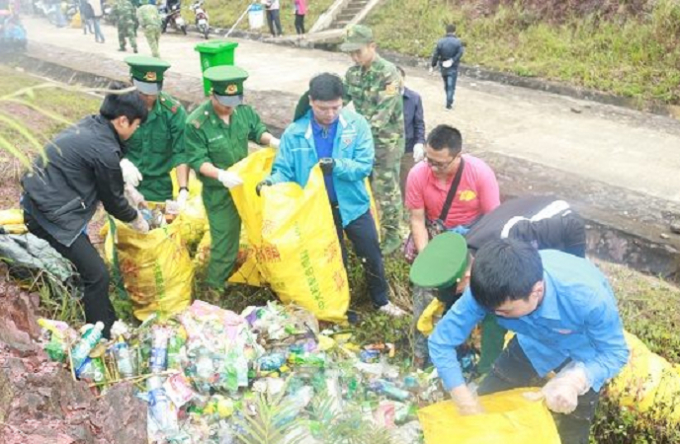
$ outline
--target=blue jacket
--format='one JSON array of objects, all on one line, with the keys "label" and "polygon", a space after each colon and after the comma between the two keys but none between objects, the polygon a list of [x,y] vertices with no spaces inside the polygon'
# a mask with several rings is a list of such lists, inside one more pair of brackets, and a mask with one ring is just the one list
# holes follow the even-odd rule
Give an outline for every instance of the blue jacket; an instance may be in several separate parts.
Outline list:
[{"label": "blue jacket", "polygon": [[[457,70],[461,59],[464,54],[465,49],[461,41],[453,34],[447,34],[446,36],[440,39],[434,49],[431,61],[431,65],[434,69],[439,64],[441,75],[448,75]],[[447,61],[452,61],[451,66],[446,67],[442,64]]]},{"label": "blue jacket", "polygon": [[[518,318],[497,317],[498,324],[507,329],[516,332],[519,344],[539,376],[543,377],[568,360],[583,363],[589,380],[594,390],[599,391],[606,381],[618,374],[628,360],[629,350],[624,338],[622,325],[613,292],[604,275],[588,260],[554,250],[544,250],[540,252],[544,270],[545,290],[543,300],[534,312]],[[437,325],[429,341],[430,354],[447,391],[464,383],[455,348],[464,342],[476,324],[489,313],[477,303],[468,287],[460,298]]]},{"label": "blue jacket", "polygon": [[[370,202],[365,180],[372,171],[374,159],[374,145],[369,125],[365,118],[351,110],[343,109],[339,117],[339,123],[332,154],[335,164],[332,172],[343,227],[345,227],[369,210]],[[282,137],[270,178],[274,184],[284,182],[297,182],[301,187],[305,187],[312,169],[319,161],[315,147],[311,123],[312,111],[310,110],[287,128]]]}]

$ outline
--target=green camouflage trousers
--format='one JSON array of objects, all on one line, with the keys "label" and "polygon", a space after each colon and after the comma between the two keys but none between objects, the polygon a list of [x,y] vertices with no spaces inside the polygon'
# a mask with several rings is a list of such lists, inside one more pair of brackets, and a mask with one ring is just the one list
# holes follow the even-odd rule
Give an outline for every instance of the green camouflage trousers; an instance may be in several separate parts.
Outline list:
[{"label": "green camouflage trousers", "polygon": [[161,33],[161,28],[154,26],[148,26],[144,28],[144,34],[153,57],[160,58],[159,51],[159,41]]},{"label": "green camouflage trousers", "polygon": [[388,237],[400,237],[400,229],[403,218],[403,204],[400,186],[400,165],[403,154],[403,146],[400,151],[398,150],[388,153],[380,153],[376,152],[376,156],[371,183],[372,190],[379,209],[380,217],[380,222],[383,233],[381,238],[384,242]]},{"label": "green camouflage trousers", "polygon": [[129,23],[125,22],[117,24],[117,28],[119,44],[120,49],[123,50],[126,48],[126,38],[128,39],[133,50],[137,51],[137,44],[135,34],[135,28],[134,23]]}]

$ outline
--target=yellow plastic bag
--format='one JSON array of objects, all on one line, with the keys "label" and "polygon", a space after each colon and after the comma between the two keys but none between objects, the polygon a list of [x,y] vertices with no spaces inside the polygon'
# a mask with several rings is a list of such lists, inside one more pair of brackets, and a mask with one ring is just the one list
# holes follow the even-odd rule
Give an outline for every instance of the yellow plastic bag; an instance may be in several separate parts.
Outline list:
[{"label": "yellow plastic bag", "polygon": [[625,331],[625,338],[630,350],[629,362],[616,377],[609,383],[609,389],[611,393],[620,397],[621,405],[640,412],[650,412],[659,418],[674,424],[680,424],[680,372],[665,359],[650,351],[642,341],[634,335]]},{"label": "yellow plastic bag", "polygon": [[418,320],[417,324],[417,328],[423,335],[428,336],[433,332],[436,321],[444,314],[445,304],[435,298],[426,308]]},{"label": "yellow plastic bag", "polygon": [[[181,227],[182,235],[182,239],[190,245],[193,246],[199,243],[209,228],[207,216],[202,200],[202,183],[196,178],[194,174],[190,174],[188,186],[189,190],[189,195],[185,208],[177,218],[173,224],[177,224]],[[175,169],[171,173],[173,184],[173,195],[177,196],[179,189],[176,178]]]},{"label": "yellow plastic bag", "polygon": [[142,321],[154,313],[162,317],[166,317],[185,309],[191,302],[194,267],[185,244],[182,239],[181,226],[175,223],[152,230],[147,234],[138,233],[120,221],[110,218],[105,243],[105,257],[110,264],[119,294],[124,299],[132,299],[134,316]]},{"label": "yellow plastic bag", "polygon": [[480,397],[480,401],[487,413],[473,416],[460,416],[452,401],[444,401],[419,410],[418,415],[424,432],[425,444],[560,444],[560,438],[552,416],[543,402],[533,402],[525,399],[523,393],[537,389],[521,388],[509,391],[496,393]]},{"label": "yellow plastic bag", "polygon": [[269,283],[283,303],[292,303],[311,311],[319,319],[334,322],[345,322],[349,301],[349,288],[340,248],[322,174],[317,165],[312,171],[305,190],[295,183],[284,183],[265,188],[259,198],[255,192],[256,184],[268,175],[272,166],[275,154],[274,150],[267,149],[256,152],[229,169],[241,177],[244,184],[231,190],[233,199],[241,217],[250,243],[255,252],[256,266],[262,275],[263,281]]},{"label": "yellow plastic bag", "polygon": [[13,234],[25,234],[28,230],[24,224],[23,209],[8,209],[6,210],[0,210],[0,225],[6,233]]}]

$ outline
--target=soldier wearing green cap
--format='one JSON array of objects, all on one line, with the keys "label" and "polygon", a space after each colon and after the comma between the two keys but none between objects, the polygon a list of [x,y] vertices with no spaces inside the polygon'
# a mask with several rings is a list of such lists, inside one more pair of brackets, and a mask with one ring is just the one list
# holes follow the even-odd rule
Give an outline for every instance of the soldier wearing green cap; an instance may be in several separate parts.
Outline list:
[{"label": "soldier wearing green cap", "polygon": [[371,186],[374,191],[381,215],[380,219],[383,230],[383,239],[382,251],[384,255],[391,254],[399,248],[402,242],[400,231],[403,212],[402,198],[400,188],[400,166],[405,147],[402,89],[402,78],[396,66],[380,57],[377,53],[372,31],[368,27],[356,25],[349,28],[340,49],[349,53],[356,65],[348,69],[345,78],[346,101],[354,103],[355,109],[369,121],[375,145],[375,160]]},{"label": "soldier wearing green cap", "polygon": [[248,156],[248,140],[264,146],[268,145],[278,148],[279,140],[269,133],[255,110],[250,106],[243,103],[244,83],[248,76],[247,71],[235,66],[220,66],[206,69],[203,76],[212,83],[212,96],[189,115],[185,129],[187,151],[190,165],[197,173],[203,184],[202,199],[208,215],[211,238],[211,251],[206,280],[206,286],[220,292],[224,287],[224,283],[231,273],[237,257],[241,224],[241,220],[233,202],[229,189],[242,184],[241,178],[226,169]]},{"label": "soldier wearing green cap", "polygon": [[153,57],[159,58],[159,42],[162,25],[162,20],[155,4],[147,4],[137,8],[137,19],[141,28],[142,28]]},{"label": "soldier wearing green cap", "polygon": [[185,154],[185,143],[184,132],[187,113],[179,100],[162,91],[165,70],[171,67],[169,63],[159,59],[145,56],[131,56],[124,60],[130,67],[131,80],[145,103],[149,112],[147,119],[126,143],[126,152],[121,164],[126,184],[133,186],[149,201],[162,202],[173,199],[173,186],[170,173],[175,167],[180,190],[177,200],[181,208],[185,205],[188,194],[187,184],[189,170]]}]

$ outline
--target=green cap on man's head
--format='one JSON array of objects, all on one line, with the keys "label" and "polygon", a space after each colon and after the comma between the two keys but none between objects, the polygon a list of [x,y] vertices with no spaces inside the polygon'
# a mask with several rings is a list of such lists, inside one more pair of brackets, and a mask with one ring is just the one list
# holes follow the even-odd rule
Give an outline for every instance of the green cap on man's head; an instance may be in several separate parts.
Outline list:
[{"label": "green cap on man's head", "polygon": [[369,27],[361,25],[354,25],[347,28],[344,40],[339,49],[344,52],[350,52],[358,50],[374,42],[373,32]]},{"label": "green cap on man's head", "polygon": [[206,69],[203,74],[204,78],[211,82],[213,93],[221,105],[232,107],[242,104],[244,91],[244,83],[249,75],[245,70],[236,66],[217,66]]},{"label": "green cap on man's head", "polygon": [[410,272],[410,279],[415,285],[426,288],[443,289],[451,288],[465,276],[468,264],[468,252],[467,243],[464,237],[457,233],[447,232],[434,237],[418,255],[412,265]]},{"label": "green cap on man's head", "polygon": [[141,93],[149,95],[157,95],[161,91],[164,78],[164,72],[171,67],[170,63],[157,58],[152,57],[135,55],[135,56],[126,57],[124,60],[130,67],[130,74],[134,85]]}]

